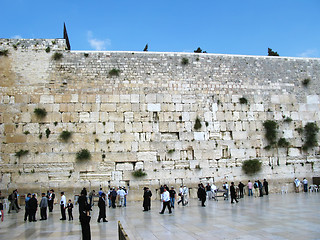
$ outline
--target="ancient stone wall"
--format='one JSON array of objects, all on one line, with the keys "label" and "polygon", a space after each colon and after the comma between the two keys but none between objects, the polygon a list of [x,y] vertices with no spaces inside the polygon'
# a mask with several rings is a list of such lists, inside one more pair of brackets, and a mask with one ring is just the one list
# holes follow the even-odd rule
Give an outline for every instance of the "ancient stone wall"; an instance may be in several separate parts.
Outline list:
[{"label": "ancient stone wall", "polygon": [[[0,189],[20,188],[24,191],[42,191],[52,188],[67,191],[71,194],[79,192],[81,187],[93,188],[123,185],[130,185],[131,199],[141,198],[141,190],[146,184],[153,189],[159,188],[160,184],[168,184],[177,187],[182,183],[194,188],[199,182],[245,181],[249,179],[268,178],[272,191],[278,191],[282,185],[291,184],[295,176],[311,178],[320,174],[319,146],[305,151],[301,150],[305,140],[301,130],[307,122],[316,122],[319,126],[320,59],[180,53],[66,51],[64,39],[42,40],[0,39],[0,51],[8,50],[7,56],[0,56],[0,140],[1,144],[0,161]],[[266,120],[275,120],[278,124],[278,138],[285,138],[289,143],[289,147],[276,147],[266,150],[267,142],[263,125]],[[254,176],[247,176],[241,171],[242,162],[249,159],[259,159],[263,164],[262,171]],[[91,160],[78,162],[75,154],[81,149],[88,149],[92,155]],[[48,112],[44,118],[38,118],[34,112],[35,108],[43,108]],[[72,138],[66,142],[59,138],[62,131],[72,132]],[[131,174],[141,168],[147,175],[139,179]],[[16,153],[22,150],[29,150],[26,155],[17,157]],[[62,53],[62,59],[53,60],[55,53]],[[197,117],[201,124],[200,128],[194,129]],[[309,83],[304,85],[303,79],[309,79]]]}]

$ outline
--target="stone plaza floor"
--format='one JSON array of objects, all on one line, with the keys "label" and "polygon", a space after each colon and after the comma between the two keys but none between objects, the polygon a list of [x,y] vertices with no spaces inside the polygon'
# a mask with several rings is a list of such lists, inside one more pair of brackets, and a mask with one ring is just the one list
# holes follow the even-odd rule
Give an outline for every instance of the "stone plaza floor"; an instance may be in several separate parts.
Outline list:
[{"label": "stone plaza floor", "polygon": [[[288,194],[273,194],[260,198],[246,197],[236,204],[220,199],[216,201],[211,200],[206,202],[206,207],[201,207],[199,202],[194,199],[190,200],[189,205],[184,207],[177,205],[172,214],[168,214],[167,209],[164,215],[158,214],[161,206],[160,201],[153,201],[150,212],[142,212],[142,202],[128,202],[126,208],[107,209],[107,223],[97,223],[98,207],[94,205],[92,216],[91,227],[92,239],[118,239],[117,230],[117,223],[119,219],[130,239],[145,239],[149,240],[162,239],[188,240],[193,239],[314,239],[320,239],[320,193],[290,193]],[[78,219],[78,211],[77,206],[74,210],[74,221],[60,221],[59,205],[55,205],[54,212],[50,213],[47,221],[23,222],[24,209],[18,213],[5,214],[5,221],[0,223],[0,240],[17,239],[21,240],[28,239],[64,240],[81,239],[81,228]],[[40,218],[38,212],[36,217]]]}]

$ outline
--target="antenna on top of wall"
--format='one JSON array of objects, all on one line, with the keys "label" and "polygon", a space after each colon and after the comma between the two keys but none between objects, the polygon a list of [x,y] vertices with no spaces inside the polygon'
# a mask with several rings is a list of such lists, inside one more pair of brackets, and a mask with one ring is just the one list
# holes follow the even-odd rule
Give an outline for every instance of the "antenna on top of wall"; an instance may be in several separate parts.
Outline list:
[{"label": "antenna on top of wall", "polygon": [[65,23],[64,23],[63,38],[66,40],[67,50],[71,50],[70,44],[67,31]]}]

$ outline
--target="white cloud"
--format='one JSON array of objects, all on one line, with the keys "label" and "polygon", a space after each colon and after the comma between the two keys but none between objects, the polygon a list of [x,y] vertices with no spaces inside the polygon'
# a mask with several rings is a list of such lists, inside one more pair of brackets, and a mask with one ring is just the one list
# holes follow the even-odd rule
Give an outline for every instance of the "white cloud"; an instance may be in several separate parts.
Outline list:
[{"label": "white cloud", "polygon": [[19,35],[16,35],[10,38],[14,39],[21,39],[23,38]]},{"label": "white cloud", "polygon": [[111,46],[111,41],[112,40],[108,39],[101,40],[93,37],[93,33],[90,31],[89,30],[87,34],[88,38],[88,41],[91,47],[96,50],[99,51],[107,50],[106,49],[107,46]]},{"label": "white cloud", "polygon": [[319,51],[316,49],[307,49],[307,50],[297,55],[300,57],[306,57],[304,58],[313,57],[319,57],[318,54],[319,56]]}]

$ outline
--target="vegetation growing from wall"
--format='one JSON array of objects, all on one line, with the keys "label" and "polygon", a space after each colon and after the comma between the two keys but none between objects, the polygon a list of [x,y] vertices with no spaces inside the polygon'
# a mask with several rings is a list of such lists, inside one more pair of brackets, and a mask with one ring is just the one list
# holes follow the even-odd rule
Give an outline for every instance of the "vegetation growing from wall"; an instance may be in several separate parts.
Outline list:
[{"label": "vegetation growing from wall", "polygon": [[183,65],[188,65],[189,64],[189,60],[186,58],[182,58],[181,63]]},{"label": "vegetation growing from wall", "polygon": [[198,116],[197,117],[195,121],[194,128],[196,130],[197,130],[201,129],[202,125],[200,120]]},{"label": "vegetation growing from wall", "polygon": [[305,150],[308,150],[309,148],[316,147],[318,144],[317,135],[319,131],[319,128],[316,123],[312,123],[310,122],[306,124],[304,128],[305,142],[303,146],[304,151]]},{"label": "vegetation growing from wall", "polygon": [[46,136],[48,139],[51,133],[50,129],[48,127],[46,130]]},{"label": "vegetation growing from wall", "polygon": [[274,146],[277,142],[277,129],[278,125],[275,121],[269,120],[268,120],[264,122],[263,125],[265,129],[265,136],[269,144],[266,148],[267,149],[269,149]]},{"label": "vegetation growing from wall", "polygon": [[86,149],[82,149],[76,153],[76,160],[81,161],[90,160],[91,158],[91,152],[90,154],[89,150]]},{"label": "vegetation growing from wall", "polygon": [[302,84],[305,88],[306,87],[308,86],[310,82],[310,78],[304,78],[306,79],[302,80]]},{"label": "vegetation growing from wall", "polygon": [[61,132],[59,136],[59,137],[62,141],[66,142],[71,138],[72,134],[71,132],[65,130]]},{"label": "vegetation growing from wall", "polygon": [[114,69],[110,70],[108,74],[110,77],[115,76],[119,76],[120,72],[120,70],[118,69],[112,68]]},{"label": "vegetation growing from wall", "polygon": [[34,111],[35,115],[39,118],[41,119],[45,117],[47,114],[47,113],[46,109],[42,108],[35,108]]},{"label": "vegetation growing from wall", "polygon": [[147,173],[143,171],[141,170],[143,169],[140,169],[132,172],[132,176],[136,177],[137,178],[143,177],[147,175]]},{"label": "vegetation growing from wall", "polygon": [[262,163],[257,159],[252,159],[248,160],[245,160],[242,165],[242,169],[245,173],[246,174],[251,175],[256,173],[260,171],[262,166]]},{"label": "vegetation growing from wall", "polygon": [[52,59],[58,61],[56,60],[61,60],[63,58],[63,54],[61,53],[56,52],[52,55]]},{"label": "vegetation growing from wall", "polygon": [[0,50],[0,56],[8,56],[8,50],[6,49],[4,50]]},{"label": "vegetation growing from wall", "polygon": [[248,100],[244,97],[243,97],[239,98],[240,105],[241,104],[247,104],[248,102]]},{"label": "vegetation growing from wall", "polygon": [[15,153],[16,158],[17,157],[21,157],[28,154],[29,152],[29,150],[21,150]]},{"label": "vegetation growing from wall", "polygon": [[279,147],[288,148],[290,144],[285,138],[280,138],[278,141],[277,146]]}]

